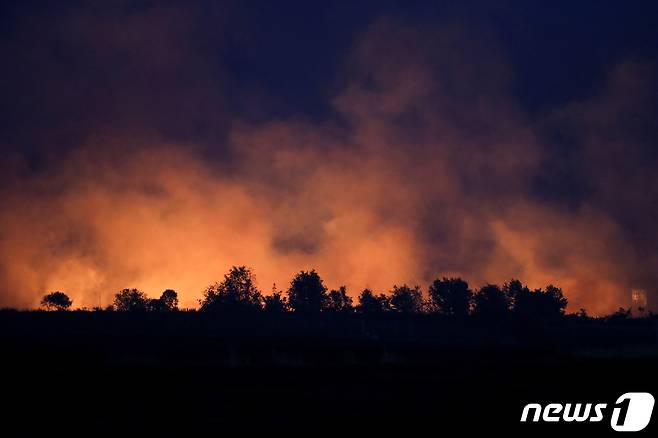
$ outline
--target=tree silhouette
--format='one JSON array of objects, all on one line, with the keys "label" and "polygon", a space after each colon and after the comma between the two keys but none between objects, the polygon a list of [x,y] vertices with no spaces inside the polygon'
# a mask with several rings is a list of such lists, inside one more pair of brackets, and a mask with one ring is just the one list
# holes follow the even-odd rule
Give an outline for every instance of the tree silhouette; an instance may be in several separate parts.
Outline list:
[{"label": "tree silhouette", "polygon": [[305,313],[317,313],[324,309],[327,301],[327,289],[322,280],[316,271],[300,271],[292,280],[288,292],[288,302],[291,309],[296,312]]},{"label": "tree silhouette", "polygon": [[561,289],[552,285],[547,286],[545,290],[539,289],[531,290],[527,287],[523,285],[517,280],[512,280],[503,287],[503,290],[508,297],[511,297],[513,314],[518,317],[525,319],[539,318],[542,319],[554,319],[564,314],[564,311],[568,303]]},{"label": "tree silhouette", "polygon": [[516,309],[516,302],[518,297],[527,295],[530,291],[527,287],[523,285],[521,281],[517,279],[513,279],[503,285],[502,291],[509,303],[512,309]]},{"label": "tree silhouette", "polygon": [[282,296],[281,292],[278,291],[275,283],[272,288],[272,293],[269,295],[264,297],[264,307],[265,311],[273,313],[283,313],[289,310],[288,304],[286,298]]},{"label": "tree silhouette", "polygon": [[178,297],[177,292],[171,289],[166,289],[162,294],[160,298],[150,300],[149,305],[150,310],[157,311],[173,311],[178,310]]},{"label": "tree silhouette", "polygon": [[544,290],[542,296],[542,308],[547,316],[559,316],[563,315],[568,304],[568,301],[561,288],[553,285],[548,285]]},{"label": "tree silhouette", "polygon": [[401,286],[394,285],[391,293],[390,302],[392,309],[400,313],[409,314],[414,314],[421,313],[423,308],[423,301],[421,292],[419,286],[412,288],[405,284]]},{"label": "tree silhouette", "polygon": [[256,286],[255,277],[251,269],[244,266],[233,266],[225,276],[223,281],[210,286],[204,292],[204,299],[200,301],[202,311],[224,311],[247,310],[262,310],[263,300],[262,294]]},{"label": "tree silhouette", "polygon": [[144,292],[134,288],[132,289],[124,289],[116,294],[113,305],[114,310],[121,311],[139,312],[148,310],[149,308],[150,301]]},{"label": "tree silhouette", "polygon": [[64,311],[69,309],[72,304],[72,300],[63,292],[59,291],[55,291],[47,294],[43,297],[41,301],[41,305],[47,310],[52,311]]},{"label": "tree silhouette", "polygon": [[[467,282],[460,278],[436,278],[429,287],[426,302],[419,286],[394,285],[389,294],[376,294],[365,288],[358,297],[358,305],[354,306],[345,286],[328,291],[317,271],[301,271],[292,278],[285,297],[274,286],[270,295],[264,297],[257,287],[253,270],[244,266],[232,266],[222,281],[205,288],[203,299],[199,300],[201,311],[229,311],[244,310],[280,313],[291,311],[310,314],[316,314],[322,311],[337,313],[381,314],[390,311],[402,314],[419,314],[427,311],[463,318],[470,314],[482,320],[495,321],[510,317],[526,322],[534,320],[553,320],[564,316],[568,301],[559,287],[552,285],[532,290],[517,279],[512,279],[501,287],[494,284],[485,284],[475,294],[470,290]],[[113,303],[106,310],[128,311],[132,312],[147,311],[165,312],[178,310],[178,295],[175,290],[167,289],[156,299],[149,299],[144,292],[134,288],[122,290],[115,295]],[[68,310],[73,303],[65,293],[57,291],[44,295],[40,305],[47,310]],[[613,315],[609,315],[605,320],[620,320],[627,317],[628,313],[624,308]],[[568,318],[592,319],[582,309]]]},{"label": "tree silhouette", "polygon": [[350,312],[354,310],[353,306],[353,302],[352,298],[347,295],[346,288],[345,286],[341,286],[338,290],[331,290],[328,295],[326,305],[326,309],[331,311],[338,312]]},{"label": "tree silhouette", "polygon": [[480,288],[480,289],[474,296],[474,314],[485,319],[496,320],[503,318],[509,313],[510,307],[509,297],[504,293],[498,285],[488,284]]},{"label": "tree silhouette", "polygon": [[378,314],[387,311],[390,307],[389,299],[385,294],[374,295],[370,289],[364,289],[359,296],[359,303],[356,307],[357,312],[365,314]]},{"label": "tree silhouette", "polygon": [[178,295],[176,291],[171,289],[167,289],[161,294],[160,300],[164,305],[166,309],[171,311],[178,310]]},{"label": "tree silhouette", "polygon": [[442,279],[435,279],[428,289],[430,306],[432,310],[445,315],[464,317],[468,315],[470,309],[473,292],[468,288],[468,283],[460,278],[444,278]]}]

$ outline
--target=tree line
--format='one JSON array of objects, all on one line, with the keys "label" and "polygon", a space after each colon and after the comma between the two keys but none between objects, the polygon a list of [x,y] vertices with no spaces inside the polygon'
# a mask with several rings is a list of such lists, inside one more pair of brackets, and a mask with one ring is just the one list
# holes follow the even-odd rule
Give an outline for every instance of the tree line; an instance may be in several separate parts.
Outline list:
[{"label": "tree line", "polygon": [[[345,286],[329,290],[316,270],[301,271],[295,275],[286,291],[280,291],[274,286],[271,294],[265,295],[257,288],[253,271],[245,266],[233,266],[222,281],[212,284],[203,291],[203,298],[199,300],[199,311],[211,313],[242,312],[255,312],[316,314],[322,312],[346,314],[354,313],[375,315],[392,313],[412,315],[423,314],[439,314],[457,318],[474,315],[490,319],[503,318],[508,315],[543,318],[553,318],[564,315],[568,301],[559,287],[550,284],[542,289],[531,289],[518,280],[511,280],[503,285],[487,284],[474,291],[465,280],[458,278],[438,278],[430,284],[425,295],[419,286],[396,285],[387,293],[376,293],[369,289],[361,291],[355,303]],[[175,290],[166,289],[159,298],[149,298],[143,291],[136,289],[124,289],[117,293],[112,304],[106,310],[134,312],[165,312],[178,310],[178,295]],[[64,292],[57,291],[45,295],[40,303],[47,310],[69,310],[73,303]]]}]

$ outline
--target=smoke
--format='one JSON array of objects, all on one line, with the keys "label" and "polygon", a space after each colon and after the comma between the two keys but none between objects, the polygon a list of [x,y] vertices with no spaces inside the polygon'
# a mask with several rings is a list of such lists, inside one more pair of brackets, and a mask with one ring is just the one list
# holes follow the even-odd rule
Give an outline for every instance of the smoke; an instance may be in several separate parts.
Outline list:
[{"label": "smoke", "polygon": [[[316,268],[331,288],[345,283],[353,295],[365,287],[386,291],[395,283],[426,284],[439,275],[461,275],[474,286],[519,277],[535,288],[554,282],[564,288],[573,310],[583,307],[598,314],[627,304],[630,287],[652,288],[655,278],[658,179],[654,174],[656,132],[654,70],[639,62],[625,62],[615,69],[598,95],[537,116],[528,114],[512,96],[513,75],[494,39],[449,26],[430,30],[381,19],[362,32],[345,59],[328,102],[332,115],[318,119],[299,115],[253,119],[234,109],[235,95],[229,76],[203,40],[212,37],[215,47],[224,43],[223,33],[205,25],[206,15],[173,9],[132,10],[129,21],[117,26],[117,17],[90,12],[72,14],[57,27],[46,27],[58,44],[81,58],[43,78],[37,90],[28,90],[10,119],[8,144],[30,144],[25,148],[8,147],[0,190],[0,304],[32,308],[48,290],[65,290],[78,306],[106,305],[120,288],[137,287],[156,297],[166,287],[178,290],[183,306],[194,306],[204,287],[222,277],[232,264],[252,266],[265,292],[275,282],[283,289],[297,270]],[[62,66],[53,53],[34,55],[20,35],[2,47],[26,58],[18,66]],[[263,96],[255,90],[240,92],[241,108],[252,108]],[[13,84],[30,85],[34,80],[16,78],[17,67],[6,72]],[[224,23],[224,9],[214,16]]]}]

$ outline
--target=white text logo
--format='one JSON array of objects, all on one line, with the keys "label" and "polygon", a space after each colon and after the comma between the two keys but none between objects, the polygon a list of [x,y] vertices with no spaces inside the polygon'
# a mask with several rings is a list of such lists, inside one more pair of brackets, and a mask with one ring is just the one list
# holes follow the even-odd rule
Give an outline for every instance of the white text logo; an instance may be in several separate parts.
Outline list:
[{"label": "white text logo", "polygon": [[[530,403],[524,407],[521,417],[521,422],[541,422],[599,422],[604,419],[607,406],[607,403],[550,403],[543,406],[538,403]],[[617,399],[613,408],[610,423],[613,430],[634,432],[642,430],[649,424],[654,404],[654,398],[650,393],[638,392],[624,393]]]}]

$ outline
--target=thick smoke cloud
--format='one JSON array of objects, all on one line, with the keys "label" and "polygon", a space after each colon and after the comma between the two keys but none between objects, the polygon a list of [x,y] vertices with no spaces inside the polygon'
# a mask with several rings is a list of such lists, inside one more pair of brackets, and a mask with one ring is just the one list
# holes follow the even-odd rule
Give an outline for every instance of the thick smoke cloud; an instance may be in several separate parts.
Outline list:
[{"label": "thick smoke cloud", "polygon": [[155,296],[167,287],[180,290],[183,305],[194,306],[203,289],[235,263],[253,266],[264,291],[274,282],[283,288],[298,269],[317,268],[332,288],[346,282],[353,295],[365,286],[384,291],[397,282],[426,284],[439,275],[462,275],[475,286],[519,277],[535,288],[554,282],[565,288],[573,310],[584,307],[598,314],[627,304],[630,287],[651,288],[656,282],[656,214],[656,94],[653,68],[636,61],[620,63],[598,95],[537,116],[528,114],[510,92],[514,74],[494,39],[454,26],[423,28],[381,19],[362,32],[345,58],[327,105],[333,110],[327,117],[244,115],[263,99],[262,90],[235,90],[220,56],[230,12],[223,8],[211,14],[171,8],[66,13],[56,24],[44,23],[41,42],[19,32],[2,47],[16,58],[2,82],[23,91],[14,108],[3,107],[6,134],[0,211],[0,305],[35,307],[41,295],[50,290],[66,290],[78,305],[107,304],[117,289],[136,286]]}]

